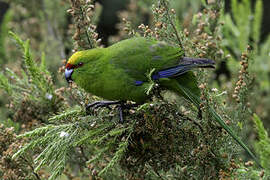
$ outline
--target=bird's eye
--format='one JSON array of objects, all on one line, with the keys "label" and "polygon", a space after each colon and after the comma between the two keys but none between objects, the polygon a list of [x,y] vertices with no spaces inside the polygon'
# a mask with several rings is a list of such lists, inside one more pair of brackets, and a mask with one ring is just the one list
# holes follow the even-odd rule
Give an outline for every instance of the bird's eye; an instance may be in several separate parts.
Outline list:
[{"label": "bird's eye", "polygon": [[78,67],[82,66],[83,64],[83,62],[80,62],[78,65]]}]

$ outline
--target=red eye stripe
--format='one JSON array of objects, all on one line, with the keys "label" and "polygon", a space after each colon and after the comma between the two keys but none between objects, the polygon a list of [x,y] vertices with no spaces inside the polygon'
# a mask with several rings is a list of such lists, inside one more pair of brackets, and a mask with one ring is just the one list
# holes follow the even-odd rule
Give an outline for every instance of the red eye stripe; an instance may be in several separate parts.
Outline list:
[{"label": "red eye stripe", "polygon": [[68,63],[66,65],[66,69],[73,69],[81,67],[83,64],[84,63],[80,63],[76,65],[75,65]]}]

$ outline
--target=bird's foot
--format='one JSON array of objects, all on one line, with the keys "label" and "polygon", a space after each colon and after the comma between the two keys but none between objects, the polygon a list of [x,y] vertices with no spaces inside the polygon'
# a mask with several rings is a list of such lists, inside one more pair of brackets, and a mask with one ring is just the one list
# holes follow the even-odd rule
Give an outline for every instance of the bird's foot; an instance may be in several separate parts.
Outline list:
[{"label": "bird's foot", "polygon": [[122,102],[120,102],[119,106],[118,104],[118,109],[119,113],[120,123],[123,123],[124,122],[123,115],[123,110],[126,109],[131,109],[132,107],[136,107],[139,105],[137,104],[129,104]]},{"label": "bird's foot", "polygon": [[127,104],[122,101],[98,101],[87,105],[86,108],[86,112],[89,112],[90,109],[96,109],[101,107],[105,107],[110,109],[111,110],[110,104],[111,105],[117,105],[117,107],[119,114],[120,123],[123,123],[124,122],[123,115],[123,110],[126,109],[130,109],[130,108],[138,106],[137,104]]},{"label": "bird's foot", "polygon": [[121,103],[120,105],[118,105],[119,118],[121,125],[124,121],[123,116],[123,108]]},{"label": "bird's foot", "polygon": [[91,109],[96,109],[100,107],[105,107],[111,109],[110,106],[111,105],[119,104],[122,102],[118,101],[96,101],[96,102],[89,104],[86,106],[86,111],[89,111],[91,107]]}]

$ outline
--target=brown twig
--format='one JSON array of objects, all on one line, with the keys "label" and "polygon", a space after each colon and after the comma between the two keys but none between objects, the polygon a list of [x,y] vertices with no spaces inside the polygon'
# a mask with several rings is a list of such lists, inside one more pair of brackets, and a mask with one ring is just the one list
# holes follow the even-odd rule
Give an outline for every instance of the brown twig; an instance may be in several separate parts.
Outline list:
[{"label": "brown twig", "polygon": [[21,159],[24,160],[31,169],[33,172],[32,172],[38,180],[42,180],[41,179],[37,173],[35,172],[34,168],[31,164],[25,157],[21,156]]},{"label": "brown twig", "polygon": [[[87,30],[86,28],[85,32],[87,39],[88,42],[91,49],[94,48],[93,42],[92,44]],[[82,21],[84,21],[85,16],[84,18],[84,12],[81,6],[80,8]]]},{"label": "brown twig", "polygon": [[81,154],[85,161],[85,162],[89,161],[88,157],[86,156],[84,150],[82,146],[78,147],[80,148]]},{"label": "brown twig", "polygon": [[181,39],[179,35],[176,27],[172,20],[172,19],[169,12],[169,8],[167,4],[164,0],[161,1],[166,10],[166,14],[170,23],[170,24],[172,27],[174,31],[180,47],[181,47],[181,50],[182,48],[185,53],[184,48],[182,44]]},{"label": "brown twig", "polygon": [[197,126],[198,126],[201,132],[204,133],[202,126],[197,122],[194,120],[188,117],[185,117],[185,118],[193,123]]}]

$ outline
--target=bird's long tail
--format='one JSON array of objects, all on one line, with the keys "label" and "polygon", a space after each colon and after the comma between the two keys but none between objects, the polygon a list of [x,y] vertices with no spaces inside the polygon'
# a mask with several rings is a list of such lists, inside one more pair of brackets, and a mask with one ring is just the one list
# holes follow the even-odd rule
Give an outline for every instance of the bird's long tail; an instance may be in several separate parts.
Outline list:
[{"label": "bird's long tail", "polygon": [[[183,75],[178,78],[174,79],[170,79],[164,78],[161,82],[162,84],[166,86],[170,89],[182,95],[187,99],[193,103],[198,108],[201,102],[200,97],[197,92],[199,92],[199,89],[196,84],[196,87],[192,86],[193,88],[194,89],[190,89],[190,84],[189,84],[188,85],[186,80],[192,78],[192,79],[189,83],[193,83],[191,81],[196,82],[196,79],[193,79],[191,75],[193,75],[191,71],[190,73],[192,74]],[[221,127],[225,129],[228,133],[254,160],[260,167],[262,167],[256,157],[246,145],[242,141],[230,127],[225,123],[220,115],[210,106],[209,107],[209,112],[210,114]],[[196,92],[193,90],[197,88]]]},{"label": "bird's long tail", "polygon": [[212,59],[201,58],[185,57],[184,57],[180,60],[179,64],[193,65],[194,67],[205,68],[215,68],[215,61],[211,60]]},{"label": "bird's long tail", "polygon": [[161,70],[154,74],[153,74],[152,78],[155,80],[157,80],[161,78],[168,78],[177,77],[183,74],[184,74],[194,68],[214,68],[215,63],[214,61],[210,59],[200,58],[195,58],[183,57],[180,61],[178,65],[164,69]]}]

